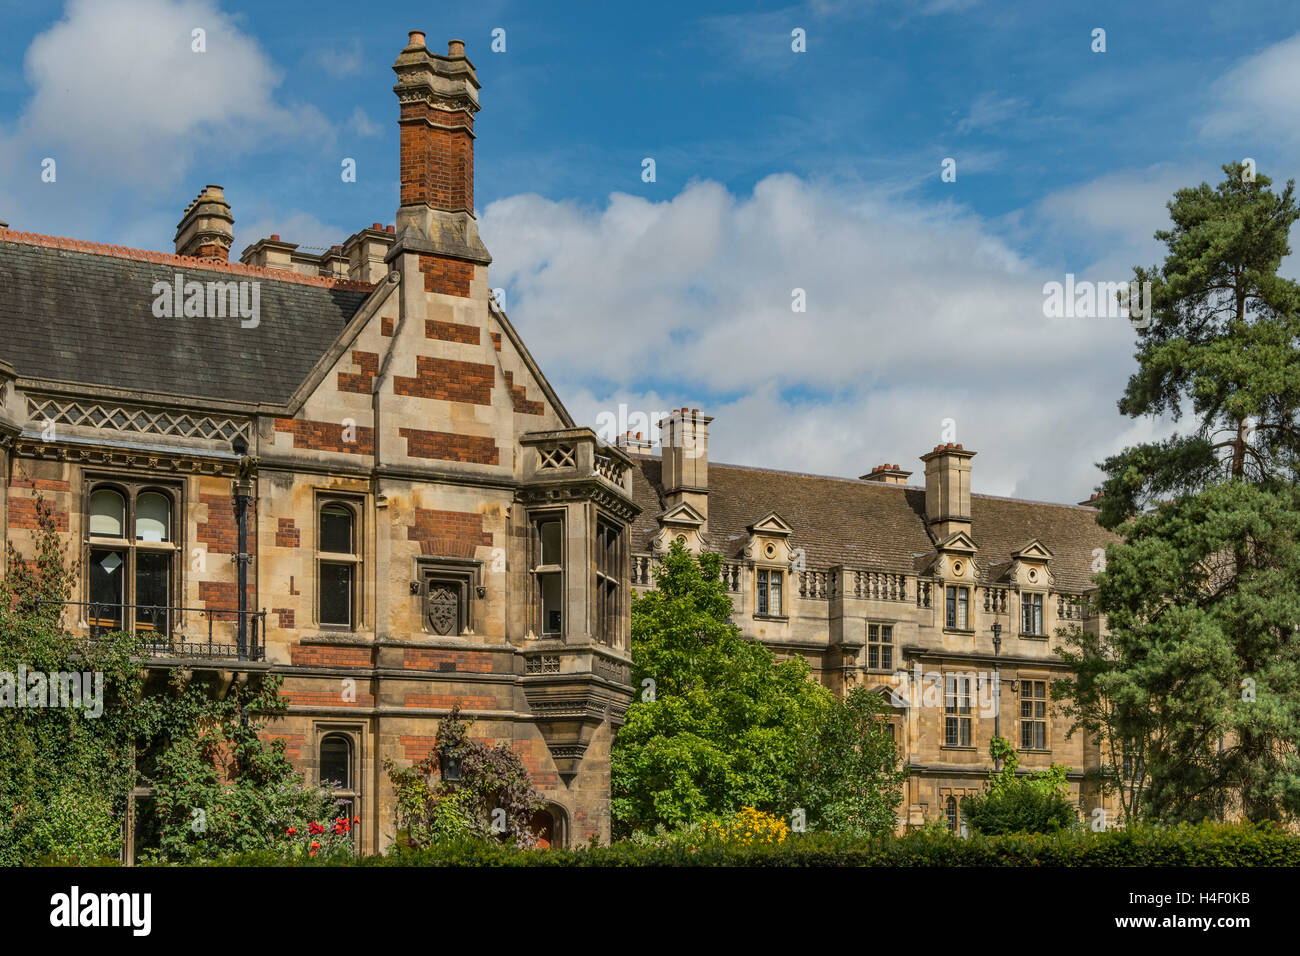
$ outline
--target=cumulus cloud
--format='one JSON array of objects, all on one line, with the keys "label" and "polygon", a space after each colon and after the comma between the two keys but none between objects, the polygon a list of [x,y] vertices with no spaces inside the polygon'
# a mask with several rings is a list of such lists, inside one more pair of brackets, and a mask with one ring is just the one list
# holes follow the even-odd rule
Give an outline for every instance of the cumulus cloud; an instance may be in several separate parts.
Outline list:
[{"label": "cumulus cloud", "polygon": [[[13,191],[0,197],[12,224],[25,223],[24,183],[49,190],[41,205],[42,228],[51,229],[69,211],[106,210],[129,193],[154,195],[184,179],[197,157],[215,154],[228,158],[256,149],[332,136],[330,126],[316,108],[278,102],[276,91],[282,76],[257,41],[210,0],[69,0],[62,17],[32,41],[24,59],[24,75],[31,93],[14,124],[0,131],[0,180]],[[40,182],[40,163],[46,156],[56,161],[57,182],[44,187]],[[196,28],[204,31],[205,52],[194,51]],[[106,201],[104,183],[113,183],[112,198]]]},{"label": "cumulus cloud", "polygon": [[[982,221],[955,207],[924,207],[867,192],[852,195],[787,174],[760,181],[749,196],[735,196],[716,182],[696,182],[660,203],[617,193],[600,209],[524,195],[497,201],[483,210],[482,231],[495,257],[491,283],[508,288],[512,315],[576,417],[589,424],[621,402],[648,412],[687,405],[717,416],[712,439],[718,457],[740,463],[857,476],[881,461],[908,463],[939,441],[944,418],[955,419],[958,440],[978,450],[977,490],[1070,501],[1083,497],[1098,477],[1091,465],[1113,450],[1115,433],[1126,426],[1114,404],[1132,367],[1133,331],[1123,319],[1044,319],[1042,285],[1060,276],[1010,249]],[[807,312],[792,311],[792,291],[806,294]]]},{"label": "cumulus cloud", "polygon": [[1279,137],[1293,145],[1300,139],[1300,32],[1243,60],[1217,80],[1212,87],[1213,107],[1201,124],[1201,133],[1208,137],[1248,136],[1252,142],[1259,142],[1259,137]]}]

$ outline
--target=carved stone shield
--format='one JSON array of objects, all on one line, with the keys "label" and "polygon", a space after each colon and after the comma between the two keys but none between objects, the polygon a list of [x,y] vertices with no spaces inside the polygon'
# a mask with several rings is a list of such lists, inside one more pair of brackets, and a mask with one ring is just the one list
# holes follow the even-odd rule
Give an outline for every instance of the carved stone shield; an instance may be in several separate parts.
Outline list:
[{"label": "carved stone shield", "polygon": [[428,620],[432,630],[438,635],[451,635],[456,633],[459,625],[459,595],[455,589],[430,583],[427,607]]}]

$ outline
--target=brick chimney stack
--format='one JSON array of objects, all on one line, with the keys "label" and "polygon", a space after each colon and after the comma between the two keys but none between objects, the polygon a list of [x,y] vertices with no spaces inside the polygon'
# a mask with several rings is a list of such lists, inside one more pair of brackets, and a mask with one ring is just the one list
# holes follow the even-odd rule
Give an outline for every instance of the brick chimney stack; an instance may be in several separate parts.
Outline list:
[{"label": "brick chimney stack", "polygon": [[210,184],[190,203],[177,227],[175,238],[175,249],[177,254],[225,262],[229,261],[229,253],[233,240],[233,218],[230,205],[225,200],[222,186]]},{"label": "brick chimney stack", "polygon": [[926,492],[925,501],[925,519],[939,542],[959,531],[971,532],[971,460],[977,453],[966,450],[959,444],[938,445],[920,459],[925,463]]},{"label": "brick chimney stack", "polygon": [[411,30],[407,46],[399,54],[393,68],[398,77],[394,90],[399,100],[400,150],[400,205],[396,219],[398,242],[389,258],[403,251],[440,255],[486,265],[491,259],[478,237],[474,209],[474,115],[479,110],[478,90],[480,86],[462,40],[449,41],[447,55],[432,54],[425,44],[425,33]]}]

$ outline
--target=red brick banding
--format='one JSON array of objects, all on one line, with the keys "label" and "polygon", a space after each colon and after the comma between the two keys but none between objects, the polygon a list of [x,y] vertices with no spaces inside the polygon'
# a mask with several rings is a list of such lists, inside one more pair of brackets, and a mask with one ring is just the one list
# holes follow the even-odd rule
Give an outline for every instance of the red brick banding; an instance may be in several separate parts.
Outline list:
[{"label": "red brick banding", "polygon": [[495,382],[495,370],[492,365],[424,356],[416,356],[416,377],[394,376],[393,385],[395,394],[480,405],[491,405],[491,390]]},{"label": "red brick banding", "polygon": [[368,668],[372,666],[372,649],[367,646],[341,645],[294,645],[290,650],[292,664],[296,666],[319,666],[345,668]]},{"label": "red brick banding", "polygon": [[[207,521],[196,525],[196,539],[207,546],[207,552],[233,554],[237,551],[237,527],[232,498],[229,494],[199,494],[199,502],[207,506]],[[249,546],[251,551],[256,551],[255,535],[249,534]],[[256,520],[250,514],[250,529]]]},{"label": "red brick banding", "polygon": [[275,430],[292,434],[294,448],[369,456],[373,455],[374,445],[373,427],[355,425],[355,441],[350,443],[343,441],[344,426],[339,423],[295,419],[277,418],[275,422]]},{"label": "red brick banding", "polygon": [[395,321],[389,317],[381,317],[381,335],[388,337],[392,337],[395,333]]},{"label": "red brick banding", "polygon": [[66,480],[21,478],[15,477],[10,482],[10,488],[23,488],[43,491],[62,492],[70,492],[70,483]]},{"label": "red brick banding", "polygon": [[293,629],[295,626],[295,612],[293,609],[277,608],[273,608],[272,611],[277,617],[278,625],[281,629]]},{"label": "red brick banding", "polygon": [[419,270],[424,276],[425,292],[439,293],[469,298],[474,266],[471,263],[429,255],[419,255]]},{"label": "red brick banding", "polygon": [[542,416],[545,411],[543,402],[527,400],[525,386],[514,386],[513,381],[513,373],[505,370],[504,375],[514,410],[518,413]]},{"label": "red brick banding", "polygon": [[459,702],[463,708],[480,709],[496,709],[497,703],[493,697],[487,696],[470,696],[450,694],[406,694],[403,706],[413,708],[450,708]]},{"label": "red brick banding", "polygon": [[398,428],[399,435],[407,439],[407,457],[435,460],[443,460],[490,465],[497,465],[499,461],[499,449],[492,437],[467,436],[452,433],[429,431],[411,428]]},{"label": "red brick banding", "polygon": [[400,103],[400,201],[402,206],[425,203],[437,209],[452,211],[473,211],[474,160],[473,153],[473,114],[468,109],[450,112],[434,108],[426,102]]},{"label": "red brick banding", "polygon": [[[38,513],[35,499],[12,497],[8,499],[8,525],[15,529],[38,530],[40,526]],[[55,530],[65,532],[69,530],[69,516],[67,511],[49,507]]]},{"label": "red brick banding", "polygon": [[353,350],[351,354],[352,363],[361,371],[355,373],[339,372],[337,387],[339,391],[353,392],[367,395],[371,393],[373,380],[379,366],[379,354],[365,351]]},{"label": "red brick banding", "polygon": [[355,700],[344,699],[341,689],[333,692],[296,690],[283,692],[282,695],[289,704],[301,707],[366,707],[374,706],[374,694],[359,691],[355,693]]},{"label": "red brick banding", "polygon": [[471,345],[478,345],[480,341],[480,330],[477,326],[431,320],[426,320],[425,327],[425,338],[455,342]]},{"label": "red brick banding", "polygon": [[446,672],[441,665],[452,664],[457,672],[492,673],[491,654],[486,652],[473,652],[427,649],[406,649],[403,654],[403,669]]},{"label": "red brick banding", "polygon": [[483,546],[490,547],[493,542],[492,535],[483,531],[481,514],[416,508],[413,525],[407,528],[407,539],[420,542],[422,554],[472,558],[477,547]]},{"label": "red brick banding", "polygon": [[490,335],[494,348],[498,352],[500,352],[502,348],[502,338],[500,333],[492,332]]}]

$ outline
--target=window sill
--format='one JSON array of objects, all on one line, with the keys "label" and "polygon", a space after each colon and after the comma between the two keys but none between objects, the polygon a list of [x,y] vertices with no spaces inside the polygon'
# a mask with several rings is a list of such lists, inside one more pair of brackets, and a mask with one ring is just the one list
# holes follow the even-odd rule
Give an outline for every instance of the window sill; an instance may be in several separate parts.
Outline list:
[{"label": "window sill", "polygon": [[789,617],[785,615],[777,615],[757,614],[757,613],[753,615],[754,620],[769,621],[783,623],[788,623]]},{"label": "window sill", "polygon": [[1023,640],[1038,641],[1044,642],[1048,641],[1049,635],[1044,634],[1022,633],[1018,637]]},{"label": "window sill", "polygon": [[946,634],[952,634],[966,636],[972,636],[976,633],[975,629],[971,628],[944,627],[942,631]]},{"label": "window sill", "polygon": [[1025,748],[1017,748],[1017,753],[1044,755],[1050,755],[1052,752],[1051,748]]},{"label": "window sill", "polygon": [[944,744],[940,746],[940,750],[959,752],[969,752],[973,753],[978,751],[977,747],[973,746],[951,745]]}]

